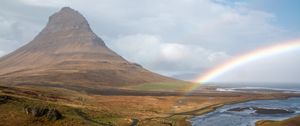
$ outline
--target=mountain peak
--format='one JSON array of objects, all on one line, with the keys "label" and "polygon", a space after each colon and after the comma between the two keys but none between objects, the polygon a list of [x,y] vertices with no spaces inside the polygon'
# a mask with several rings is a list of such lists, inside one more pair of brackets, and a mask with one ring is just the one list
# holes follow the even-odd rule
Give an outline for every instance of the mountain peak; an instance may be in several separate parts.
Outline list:
[{"label": "mountain peak", "polygon": [[81,14],[77,11],[69,7],[63,7],[62,9],[51,16],[50,15],[48,23],[47,25],[43,32],[49,33],[53,32],[66,31],[75,30],[79,30],[81,29],[91,31],[90,27],[87,21],[82,14]]},{"label": "mountain peak", "polygon": [[15,83],[16,84],[22,83],[37,84],[62,84],[62,86],[73,85],[72,87],[87,86],[85,87],[115,86],[126,84],[136,84],[171,81],[175,80],[151,72],[135,64],[129,62],[107,47],[102,39],[95,34],[91,29],[87,21],[79,12],[68,7],[65,7],[51,16],[47,25],[32,41],[8,55],[0,59],[0,83],[4,81],[9,84]]},{"label": "mountain peak", "polygon": [[108,49],[102,39],[97,36],[91,29],[87,21],[82,14],[75,10],[69,7],[64,7],[60,10],[49,17],[49,20],[45,28],[26,46],[31,47],[27,49],[39,51],[39,53],[43,52],[60,54],[63,53],[69,53],[73,55],[84,53],[92,53],[99,52],[99,50],[106,50],[112,54],[114,53]]},{"label": "mountain peak", "polygon": [[[64,15],[65,16],[70,15],[68,16],[73,15],[74,17],[77,16],[77,18],[81,17],[79,18],[84,18],[79,12],[69,7],[62,7],[64,8],[60,8],[62,9],[51,16],[57,15],[55,16],[60,15]],[[70,18],[69,16],[68,18]]]},{"label": "mountain peak", "polygon": [[62,7],[60,11],[73,11],[77,12],[77,11],[69,7],[63,7],[63,9]]}]

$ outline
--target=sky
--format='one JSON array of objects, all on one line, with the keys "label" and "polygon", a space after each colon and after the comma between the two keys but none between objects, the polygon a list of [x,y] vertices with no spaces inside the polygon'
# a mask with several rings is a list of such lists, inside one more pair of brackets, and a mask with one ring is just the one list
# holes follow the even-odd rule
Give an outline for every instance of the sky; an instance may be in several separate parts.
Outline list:
[{"label": "sky", "polygon": [[[300,38],[300,15],[299,0],[256,0],[150,0],[0,0],[0,56],[6,55],[14,50],[31,41],[46,24],[49,16],[58,11],[63,7],[68,6],[82,13],[89,22],[94,32],[101,37],[110,48],[131,62],[139,63],[146,68],[153,71],[164,75],[187,80],[192,80],[198,76],[202,75],[208,70],[227,61],[236,56],[265,46],[268,46],[294,39]],[[300,64],[300,50],[295,51],[266,58],[255,62],[245,64],[241,67],[237,68],[214,80],[216,82],[253,82],[300,83]]]}]

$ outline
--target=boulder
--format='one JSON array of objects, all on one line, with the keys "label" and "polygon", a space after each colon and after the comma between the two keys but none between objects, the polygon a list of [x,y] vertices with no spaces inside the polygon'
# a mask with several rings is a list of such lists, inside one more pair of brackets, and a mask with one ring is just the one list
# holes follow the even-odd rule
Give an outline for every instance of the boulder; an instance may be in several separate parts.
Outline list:
[{"label": "boulder", "polygon": [[16,101],[17,99],[17,98],[10,96],[3,95],[1,96],[0,97],[0,104],[4,104],[10,101]]},{"label": "boulder", "polygon": [[53,121],[58,120],[62,118],[62,115],[58,110],[54,109],[49,109],[51,110],[47,113],[46,117],[47,115],[48,120],[49,120]]},{"label": "boulder", "polygon": [[5,103],[9,100],[12,99],[10,96],[0,96],[0,104],[4,104]]},{"label": "boulder", "polygon": [[25,107],[24,110],[26,114],[34,117],[45,117],[49,120],[54,121],[58,120],[62,118],[62,114],[57,110],[52,108],[51,109],[47,107],[39,107],[35,106],[37,107]]}]

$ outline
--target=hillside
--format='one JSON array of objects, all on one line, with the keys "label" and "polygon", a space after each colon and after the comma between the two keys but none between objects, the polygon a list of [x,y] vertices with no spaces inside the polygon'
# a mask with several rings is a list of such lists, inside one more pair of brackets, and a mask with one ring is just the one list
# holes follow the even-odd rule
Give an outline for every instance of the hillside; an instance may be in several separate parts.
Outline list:
[{"label": "hillside", "polygon": [[5,56],[0,59],[0,80],[3,84],[16,85],[45,85],[56,86],[79,87],[87,87],[91,88],[100,87],[117,87],[135,85],[148,83],[175,82],[182,82],[177,80],[170,78],[148,71],[138,64],[129,62],[107,47],[102,39],[95,34],[91,29],[86,19],[78,12],[68,7],[64,7],[58,12],[50,16],[49,20],[45,28],[30,42],[26,45],[18,49],[10,54]]}]

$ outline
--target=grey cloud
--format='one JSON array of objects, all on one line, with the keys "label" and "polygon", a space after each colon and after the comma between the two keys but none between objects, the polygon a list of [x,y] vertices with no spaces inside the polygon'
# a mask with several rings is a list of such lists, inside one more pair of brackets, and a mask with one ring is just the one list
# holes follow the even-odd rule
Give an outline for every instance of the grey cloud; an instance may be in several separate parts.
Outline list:
[{"label": "grey cloud", "polygon": [[230,57],[224,52],[217,52],[210,50],[204,48],[200,46],[194,46],[186,45],[179,43],[169,43],[162,40],[159,36],[140,34],[132,35],[122,36],[117,39],[112,41],[113,45],[112,46],[127,58],[131,61],[140,61],[139,63],[143,64],[145,67],[155,71],[169,75],[184,71],[195,72],[200,70],[204,67],[210,67],[218,62],[222,61]]},{"label": "grey cloud", "polygon": [[7,53],[28,42],[39,32],[46,23],[49,15],[57,11],[64,6],[69,6],[81,12],[88,20],[92,28],[100,37],[104,39],[107,45],[130,61],[138,63],[149,69],[169,76],[174,75],[187,75],[202,73],[206,70],[228,59],[233,55],[267,45],[276,40],[277,41],[292,37],[299,34],[295,33],[291,33],[286,29],[278,27],[272,23],[277,18],[273,14],[257,10],[253,10],[246,7],[241,3],[228,4],[228,2],[221,0],[174,0],[171,2],[167,0],[90,0],[89,2],[76,0],[72,1],[66,0],[18,0],[14,1],[8,0],[1,1],[0,16],[0,50]]},{"label": "grey cloud", "polygon": [[0,56],[2,56],[6,53],[4,51],[0,50]]}]

